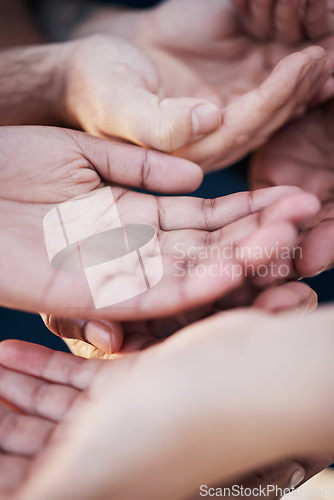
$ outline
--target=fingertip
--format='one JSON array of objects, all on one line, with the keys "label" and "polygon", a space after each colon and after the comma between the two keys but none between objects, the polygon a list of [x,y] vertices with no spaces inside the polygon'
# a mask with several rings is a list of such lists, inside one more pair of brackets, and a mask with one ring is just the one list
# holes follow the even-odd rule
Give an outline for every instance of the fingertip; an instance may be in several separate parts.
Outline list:
[{"label": "fingertip", "polygon": [[298,282],[291,282],[283,285],[270,288],[259,295],[254,301],[253,306],[273,313],[279,313],[294,310],[302,310],[302,312],[310,312],[316,309],[318,304],[317,293],[304,283]]},{"label": "fingertip", "polygon": [[250,194],[253,205],[253,211],[258,211],[262,210],[287,197],[290,195],[302,192],[302,189],[296,186],[275,186],[273,187],[263,187],[255,190]]},{"label": "fingertip", "polygon": [[20,349],[20,345],[23,344],[27,344],[28,347],[30,345],[28,344],[15,339],[7,339],[0,342],[0,363],[7,361]]},{"label": "fingertip", "polygon": [[0,363],[9,368],[19,368],[25,370],[29,370],[39,366],[43,363],[45,356],[49,351],[47,348],[39,345],[14,339],[9,339],[0,343]]},{"label": "fingertip", "polygon": [[276,203],[270,207],[262,214],[261,221],[265,224],[272,224],[281,221],[288,221],[296,225],[299,225],[305,222],[319,211],[321,207],[320,202],[316,196],[310,193],[306,193],[301,191],[286,197]]},{"label": "fingertip", "polygon": [[[202,168],[198,165],[190,161],[175,156],[173,159],[173,164],[170,165],[168,171],[163,173],[162,183],[160,183],[160,192],[170,193],[174,194],[187,193],[194,191],[201,185],[204,175]],[[161,189],[161,185],[166,181],[166,176],[168,180],[168,185]]]},{"label": "fingertip", "polygon": [[209,134],[217,129],[221,126],[222,122],[222,111],[217,106],[209,102],[198,104],[192,111],[192,131],[193,137],[198,137]]},{"label": "fingertip", "polygon": [[113,354],[119,352],[123,344],[123,330],[121,324],[117,322],[103,322],[99,320],[91,320],[86,323],[84,327],[84,337],[86,341],[98,349],[107,354]]}]

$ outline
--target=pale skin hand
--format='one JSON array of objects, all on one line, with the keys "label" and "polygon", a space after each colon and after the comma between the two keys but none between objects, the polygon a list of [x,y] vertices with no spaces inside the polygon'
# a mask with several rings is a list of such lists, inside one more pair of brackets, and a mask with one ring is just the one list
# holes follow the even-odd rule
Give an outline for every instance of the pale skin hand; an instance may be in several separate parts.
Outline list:
[{"label": "pale skin hand", "polygon": [[332,267],[334,260],[334,227],[333,223],[334,197],[334,169],[333,165],[334,151],[334,101],[330,101],[304,118],[288,126],[274,136],[269,142],[254,158],[251,173],[251,182],[254,188],[284,184],[289,184],[299,186],[305,190],[316,194],[322,202],[322,210],[308,222],[303,231],[304,239],[302,243],[303,253],[303,258],[297,260],[297,269],[301,275],[311,276]]},{"label": "pale skin hand", "polygon": [[[293,315],[272,316],[262,312],[240,310],[215,316],[191,326],[161,344],[136,354],[128,354],[111,363],[95,360],[85,360],[65,354],[55,354],[41,347],[5,342],[0,347],[0,359],[3,366],[0,389],[2,398],[40,421],[41,429],[32,451],[26,443],[26,457],[35,457],[25,470],[21,467],[23,477],[28,471],[30,478],[13,498],[90,498],[94,497],[141,498],[186,498],[202,484],[225,484],[249,470],[256,470],[265,463],[274,463],[285,457],[308,456],[313,453],[322,454],[323,465],[331,459],[329,451],[333,446],[332,411],[332,381],[333,371],[331,351],[333,311],[329,307],[304,318],[297,318]],[[48,440],[49,429],[41,422],[46,418],[55,422],[56,428]],[[16,441],[9,436],[6,446],[10,457]],[[238,357],[230,355],[237,349]],[[233,377],[233,392],[229,389]],[[61,389],[62,397],[56,397]],[[95,467],[97,456],[99,467]]]},{"label": "pale skin hand", "polygon": [[[215,303],[171,318],[119,324],[114,322],[104,323],[93,321],[88,322],[55,317],[51,316],[44,317],[46,324],[54,333],[66,339],[82,339],[94,341],[101,349],[80,340],[65,340],[73,354],[93,359],[114,359],[114,355],[106,354],[109,350],[106,340],[108,331],[112,339],[112,345],[122,345],[121,353],[127,353],[144,349],[158,343],[187,325],[222,310],[253,304],[253,307],[276,313],[289,310],[302,313],[316,309],[317,303],[317,296],[311,289],[301,282],[291,282],[271,288],[260,293],[252,286],[250,282],[246,282],[242,287],[234,291]],[[275,485],[283,490],[289,489],[292,485],[296,488],[296,481],[300,482],[304,474],[306,480],[332,463],[334,457],[325,455],[309,460],[303,460],[283,462],[267,468],[253,474],[249,474],[243,478],[237,478],[233,483],[248,488],[255,488],[268,485]],[[268,496],[269,500],[276,498],[276,492]],[[105,333],[101,339],[101,327]],[[8,473],[3,480],[8,481]],[[17,476],[13,474],[13,482]],[[224,483],[223,487],[230,486]]]},{"label": "pale skin hand", "polygon": [[[186,326],[226,307],[237,307],[251,301],[256,293],[254,307],[274,312],[284,311],[289,309],[303,313],[314,309],[317,305],[317,298],[315,293],[305,284],[298,282],[291,282],[259,293],[254,291],[249,285],[241,293],[231,294],[221,301],[206,307],[198,308],[194,311],[171,318],[143,322],[123,323],[124,341],[121,353],[128,353],[144,349],[161,341]],[[51,404],[48,408],[48,419],[45,423],[41,415],[32,417],[26,406],[25,413],[29,418],[18,416],[8,407],[0,406],[0,448],[7,455],[0,455],[0,491],[19,487],[23,480],[27,475],[33,460],[43,448],[56,424],[61,420],[59,410],[66,408],[72,401],[64,387],[54,386],[54,396],[57,400],[57,408]],[[278,483],[284,487],[288,485],[294,472],[302,470],[303,465],[290,462],[279,464],[264,471],[261,477],[266,478],[268,484]],[[84,357],[104,359],[115,359],[114,355],[108,354],[88,344],[78,340],[66,341],[74,353]],[[73,320],[51,318],[56,335],[67,337],[74,336],[79,339],[82,332],[74,332],[82,327],[81,322]],[[0,376],[0,400],[8,394],[8,386],[12,392],[17,393],[17,382],[12,377],[8,378],[8,373],[1,371]],[[31,409],[34,404],[33,400],[34,394],[28,378],[20,378],[20,389],[28,396],[26,400]],[[313,461],[305,469],[311,473],[312,466],[319,470],[327,465],[331,459],[323,458],[321,460]],[[29,356],[30,368],[40,370],[40,364],[38,356]],[[258,484],[259,477],[255,475],[244,479],[244,484]],[[9,423],[14,419],[15,423],[8,432]],[[53,371],[50,375],[50,381],[55,380]],[[38,352],[46,355],[47,351],[42,349]],[[25,351],[26,358],[29,351]]]},{"label": "pale skin hand", "polygon": [[[75,113],[81,126],[95,133],[117,135],[141,144],[177,154],[196,161],[207,171],[230,164],[263,144],[271,134],[292,117],[305,111],[308,103],[318,93],[318,99],[324,99],[333,93],[333,79],[329,80],[319,94],[320,88],[333,69],[320,48],[311,48],[280,61],[293,52],[304,50],[310,41],[303,41],[302,32],[317,37],[329,33],[328,13],[323,0],[317,3],[316,14],[313,6],[307,2],[304,18],[300,21],[297,14],[301,2],[278,2],[276,12],[273,2],[262,2],[259,13],[254,17],[244,14],[240,5],[238,12],[231,2],[218,0],[170,0],[153,9],[137,13],[106,8],[86,22],[74,32],[74,37],[97,33],[122,36],[137,44],[151,59],[155,67],[148,72],[150,91],[159,96],[160,113],[156,112],[147,120],[147,110],[154,99],[142,90],[133,90],[133,95],[141,94],[141,100],[131,109],[125,109],[126,95],[131,81],[123,88],[119,85],[105,102],[106,113],[103,106],[98,106],[99,112],[95,112],[98,96],[89,103],[81,97],[80,86],[75,85],[75,97]],[[172,109],[176,99],[185,97],[210,100],[223,110],[223,123],[217,131],[181,150],[179,142],[191,136],[189,118],[183,125],[181,135],[176,123],[176,113]],[[279,25],[274,33],[276,40],[265,43],[249,34],[250,27],[258,29],[263,24],[263,34],[267,29],[266,15],[268,7],[273,11],[273,18]],[[89,84],[106,94],[100,81],[90,70],[80,63],[77,67],[76,75],[83,84],[86,97]],[[315,88],[311,82],[313,69],[317,74]],[[121,120],[112,120],[111,116],[117,116],[122,106]],[[284,15],[290,21],[282,23],[277,21]],[[334,43],[328,43],[327,48],[332,49]],[[161,125],[149,128],[149,123]],[[158,121],[165,116],[167,121]],[[323,9],[326,13],[319,17]],[[184,29],[185,19],[188,28]],[[312,70],[308,64],[315,65]],[[320,19],[315,23],[315,16]]]}]

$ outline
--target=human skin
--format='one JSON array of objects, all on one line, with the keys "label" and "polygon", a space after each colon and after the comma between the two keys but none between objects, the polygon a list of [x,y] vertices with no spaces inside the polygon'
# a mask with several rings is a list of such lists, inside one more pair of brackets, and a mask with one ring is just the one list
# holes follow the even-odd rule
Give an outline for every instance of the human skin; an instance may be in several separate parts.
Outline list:
[{"label": "human skin", "polygon": [[[93,106],[77,106],[77,118],[80,126],[96,134],[103,132],[120,135],[135,142],[180,155],[197,162],[207,171],[229,165],[264,143],[270,135],[292,117],[305,112],[308,103],[298,96],[297,71],[295,65],[300,57],[295,54],[277,66],[280,61],[289,54],[305,49],[312,40],[324,44],[331,54],[333,48],[331,8],[322,0],[315,6],[310,2],[303,2],[303,17],[298,16],[302,2],[294,0],[290,2],[256,1],[247,2],[248,11],[243,1],[213,0],[206,2],[199,0],[169,0],[154,8],[142,11],[134,11],[112,7],[104,7],[73,29],[72,37],[80,37],[99,33],[126,38],[142,49],[152,60],[157,74],[156,91],[164,106],[170,98],[186,97],[208,99],[223,110],[222,126],[215,132],[179,150],[179,136],[171,119],[168,133],[160,135],[159,141],[146,130],[145,124],[134,131],[124,119],[123,132],[118,124],[110,120],[108,112],[97,117]],[[132,122],[136,124],[147,108],[147,99],[142,100],[142,110],[138,105],[135,117],[131,116]],[[333,82],[332,78],[317,98],[324,98],[333,91]],[[85,75],[86,70],[83,64],[77,74]],[[272,38],[264,43],[263,39],[269,32]],[[98,117],[100,122],[104,118],[102,127],[97,125]],[[76,91],[79,100],[80,92]]]},{"label": "human skin", "polygon": [[[276,463],[288,457],[305,457],[315,454],[329,460],[333,442],[331,385],[333,373],[331,350],[333,310],[329,307],[301,318],[292,314],[275,316],[256,310],[238,310],[211,317],[187,328],[163,342],[146,350],[125,355],[112,362],[83,359],[13,342],[4,342],[0,348],[0,359],[2,369],[1,398],[28,414],[42,419],[55,419],[56,428],[48,440],[42,431],[36,446],[42,446],[29,471],[30,479],[11,498],[104,498],[112,496],[119,498],[187,498],[203,484],[226,484],[250,470],[256,470],[269,463]],[[17,372],[34,376],[28,379]],[[58,399],[59,387],[61,383],[62,396]],[[35,451],[27,451],[26,455],[34,456]],[[231,355],[237,349],[238,357]],[[10,453],[10,439],[7,445]]]},{"label": "human skin", "polygon": [[[318,211],[319,203],[316,198],[291,187],[260,191],[254,194],[244,193],[209,201],[188,197],[159,197],[130,191],[117,184],[126,184],[153,190],[175,191],[195,188],[202,179],[201,168],[189,162],[133,146],[115,143],[91,137],[84,133],[47,127],[3,127],[0,134],[1,150],[0,187],[0,200],[2,244],[0,303],[5,306],[71,317],[123,320],[135,320],[166,316],[209,303],[240,285],[247,278],[247,271],[233,275],[234,265],[243,269],[242,248],[248,249],[248,263],[256,269],[263,264],[267,265],[276,260],[276,249],[292,248],[297,243],[299,226]],[[110,183],[122,224],[146,224],[154,227],[157,232],[164,270],[164,275],[160,283],[146,292],[110,308],[95,309],[84,273],[62,271],[51,267],[46,250],[43,231],[43,219],[52,208],[79,195],[89,194]],[[226,247],[232,248],[224,263],[228,271],[222,276],[218,273],[202,272],[221,260],[217,252],[210,252],[210,248],[221,249]],[[175,265],[176,260],[182,263],[182,274]],[[287,264],[291,263],[293,255],[292,251],[287,257]],[[108,230],[110,222],[105,221],[104,231]],[[197,274],[198,265],[203,270]],[[264,252],[273,248],[274,253]],[[207,255],[201,257],[204,248]],[[178,249],[182,244],[183,253]],[[258,248],[263,249],[259,256]],[[238,242],[238,253],[235,247]]]},{"label": "human skin", "polygon": [[[106,331],[112,332],[113,336],[123,333],[121,354],[128,353],[142,350],[155,344],[159,343],[185,326],[222,310],[249,305],[255,308],[276,313],[289,310],[303,314],[316,308],[317,302],[315,293],[302,282],[291,282],[268,289],[262,292],[252,289],[251,284],[246,282],[243,286],[213,304],[170,318],[140,322],[126,322],[121,325],[109,322],[104,325]],[[306,480],[328,466],[333,460],[332,455],[325,454],[310,458],[300,458],[293,460],[281,462],[236,479],[233,483],[248,488],[256,488],[274,485],[284,490],[297,486],[302,480]],[[96,335],[100,330],[100,322],[92,321],[88,322],[55,317],[51,315],[44,318],[49,329],[58,335],[64,338],[100,340]],[[65,340],[73,354],[92,359],[115,359],[114,355],[107,354],[104,345],[99,349],[81,340]],[[276,498],[276,491],[267,497],[270,500]],[[227,488],[233,485],[225,484],[221,486]],[[13,481],[17,476],[12,474]],[[7,474],[5,480],[11,476]]]},{"label": "human skin", "polygon": [[314,193],[322,201],[322,210],[303,227],[303,240],[301,246],[303,250],[303,259],[297,259],[296,266],[300,274],[306,276],[312,276],[332,267],[334,260],[333,246],[334,242],[333,211],[334,173],[333,162],[334,148],[333,144],[334,134],[334,100],[318,108],[304,118],[293,123],[276,134],[269,142],[253,159],[250,177],[252,186],[257,188],[282,184],[287,184],[299,186],[306,191]]},{"label": "human skin", "polygon": [[[117,16],[117,30],[113,32],[112,24],[108,35],[101,34],[67,43],[38,45],[2,51],[0,55],[0,125],[32,124],[59,125],[82,128],[90,133],[104,137],[119,137],[147,147],[183,156],[199,163],[205,170],[228,165],[263,143],[276,130],[294,116],[303,113],[311,101],[324,100],[334,94],[333,67],[325,51],[319,47],[309,47],[309,42],[290,45],[285,41],[273,42],[267,46],[249,35],[243,18],[229,2],[210,0],[210,5],[197,0],[197,8],[188,0],[172,0],[157,8],[138,14],[138,36],[125,40],[128,32],[121,33],[124,22]],[[194,30],[185,33],[177,23],[182,11]],[[306,31],[311,21],[307,15],[303,27]],[[331,43],[326,43],[330,53],[334,50]],[[323,31],[328,30],[328,24],[323,22]]]}]

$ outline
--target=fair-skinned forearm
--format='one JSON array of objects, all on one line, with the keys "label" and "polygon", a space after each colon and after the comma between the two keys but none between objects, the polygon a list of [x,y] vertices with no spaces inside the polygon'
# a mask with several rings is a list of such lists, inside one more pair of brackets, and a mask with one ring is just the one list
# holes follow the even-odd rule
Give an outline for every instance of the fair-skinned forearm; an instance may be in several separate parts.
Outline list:
[{"label": "fair-skinned forearm", "polygon": [[61,121],[58,115],[56,103],[58,99],[62,85],[57,63],[62,52],[61,48],[54,45],[42,45],[44,38],[25,2],[21,0],[3,0],[0,6],[0,117],[0,125],[32,124],[36,123],[45,124],[57,124]]},{"label": "fair-skinned forearm", "polygon": [[53,45],[49,44],[0,50],[0,125],[21,125],[36,124],[59,125],[63,122],[61,115],[63,111],[62,98],[64,85],[62,68],[66,66],[65,59],[65,45]]}]

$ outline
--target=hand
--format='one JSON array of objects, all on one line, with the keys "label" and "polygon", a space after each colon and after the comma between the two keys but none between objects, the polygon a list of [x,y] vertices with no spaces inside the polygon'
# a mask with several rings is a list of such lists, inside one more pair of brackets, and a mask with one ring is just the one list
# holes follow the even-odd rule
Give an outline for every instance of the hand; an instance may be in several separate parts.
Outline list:
[{"label": "hand", "polygon": [[[223,483],[267,463],[274,463],[285,457],[318,455],[323,457],[332,446],[332,398],[327,398],[332,389],[332,357],[328,348],[331,342],[333,313],[331,308],[323,309],[305,318],[297,318],[292,315],[271,316],[262,312],[241,310],[212,317],[188,328],[159,345],[138,353],[128,354],[113,362],[86,360],[15,342],[4,342],[0,349],[0,361],[3,367],[0,388],[0,397],[30,416],[54,421],[57,426],[48,440],[42,432],[36,442],[40,449],[30,468],[28,481],[14,498],[76,497],[88,498],[115,495],[120,498],[158,498],[184,498],[199,489],[199,482],[209,485]],[[5,445],[10,456],[14,444],[9,439]],[[92,466],[91,456],[98,460],[99,467]],[[34,456],[34,452],[26,450],[26,455]],[[270,377],[263,377],[263,373],[270,373]],[[309,369],[311,360],[314,371]]]},{"label": "hand", "polygon": [[[132,107],[128,106],[128,91],[134,80],[129,68],[125,69],[128,83],[119,84],[112,77],[101,79],[100,74],[106,75],[108,69],[105,55],[103,70],[98,69],[99,58],[89,57],[89,52],[83,52],[78,64],[73,65],[72,80],[78,84],[74,88],[76,115],[81,126],[98,135],[106,133],[123,137],[134,142],[192,159],[207,171],[230,164],[261,145],[290,118],[305,111],[308,103],[318,94],[318,99],[324,99],[333,94],[334,84],[332,79],[319,91],[332,72],[332,66],[323,50],[318,47],[306,48],[309,42],[301,40],[306,32],[310,37],[326,34],[329,28],[327,7],[324,0],[317,2],[316,11],[310,2],[306,4],[304,18],[301,23],[298,16],[300,1],[278,2],[276,12],[272,2],[262,2],[257,15],[251,16],[234,6],[227,0],[169,0],[156,8],[136,13],[106,7],[74,32],[74,36],[101,33],[125,37],[142,49],[155,65],[145,72],[144,89],[133,88],[131,92]],[[184,121],[181,128],[182,102],[179,98],[206,99],[223,109],[223,123],[217,131],[181,149],[179,145],[194,136],[189,115],[184,108]],[[268,31],[268,9],[274,10],[273,18],[276,24],[275,40],[265,43],[249,34],[250,27],[262,34]],[[107,54],[108,41],[99,40],[102,53]],[[92,70],[83,63],[89,59],[96,60]],[[148,111],[154,101],[158,107],[151,117]],[[247,2],[254,13],[259,2]],[[333,42],[326,45],[333,52]],[[87,93],[92,97],[87,104]],[[147,90],[159,97],[154,98]],[[174,107],[178,102],[179,112]],[[188,27],[184,29],[185,19]]]},{"label": "hand", "polygon": [[317,195],[322,203],[322,210],[304,226],[303,232],[304,238],[301,245],[303,251],[302,257],[296,260],[297,269],[302,276],[312,276],[331,267],[334,261],[334,225],[333,221],[334,199],[334,170],[332,158],[334,157],[334,101],[331,101],[279,132],[270,141],[257,155],[254,159],[251,171],[251,183],[256,188],[281,184],[289,184],[298,186]]},{"label": "hand", "polygon": [[42,315],[44,323],[51,332],[64,339],[71,352],[78,356],[94,359],[109,359],[119,352],[126,353],[141,350],[160,342],[187,326],[218,312],[239,307],[251,306],[275,313],[290,311],[301,314],[314,310],[317,306],[317,297],[315,292],[305,284],[300,282],[289,282],[262,290],[252,285],[252,281],[248,278],[242,285],[215,302],[171,317],[135,322],[119,322],[107,320],[102,321],[92,320],[88,321],[76,319],[60,317],[53,315]]},{"label": "hand", "polygon": [[[51,433],[60,421],[65,410],[72,402],[77,393],[62,386],[54,386],[54,396],[57,400],[57,406],[50,405],[47,414],[32,415],[28,408],[33,408],[33,398],[36,391],[32,390],[31,381],[28,377],[15,378],[8,371],[0,371],[0,399],[8,394],[8,388],[17,397],[17,391],[24,391],[27,396],[24,415],[18,415],[14,412],[14,408],[0,403],[0,449],[4,451],[7,455],[0,455],[0,491],[17,488],[22,484],[27,475],[33,459],[44,448]],[[122,348],[123,353],[141,350],[162,340],[167,336],[195,321],[204,318],[207,314],[212,313],[224,304],[218,304],[170,319],[126,324],[126,341]],[[312,310],[316,305],[316,294],[304,283],[294,283],[290,282],[260,293],[257,297],[255,306],[274,312],[291,308],[295,310],[302,309]],[[288,484],[291,477],[296,470],[302,470],[301,464],[288,462],[268,469],[263,477],[267,477],[267,484],[274,484],[277,480],[283,488]],[[74,353],[87,357],[111,359],[114,357],[78,340],[67,341]],[[236,307],[255,294],[253,289],[246,292],[230,295],[228,304],[228,297],[224,298],[225,305]],[[37,348],[32,359],[30,358],[31,366],[38,370],[40,365],[36,353],[46,357],[48,350]],[[60,334],[59,327],[64,331],[69,325],[70,320],[53,320],[52,322],[58,330],[56,334]],[[49,375],[49,380],[55,380],[60,374],[60,365],[56,364]],[[258,476],[244,478],[243,484],[255,486],[258,482]],[[328,458],[314,464],[319,471],[328,464]],[[72,321],[72,329],[81,327],[80,322]],[[306,468],[303,461],[303,469],[312,470],[310,463]],[[12,422],[9,432],[5,432],[9,425],[7,421]],[[23,346],[20,342],[17,347]],[[73,361],[73,367],[77,362]]]},{"label": "hand", "polygon": [[[240,276],[232,274],[233,266],[243,269],[243,260],[232,246],[237,239],[242,250],[245,245],[251,254],[249,262],[255,269],[274,260],[275,255],[264,252],[259,256],[251,253],[257,248],[278,249],[293,246],[297,239],[297,230],[300,224],[318,211],[319,203],[313,196],[305,195],[294,188],[286,188],[261,192],[253,197],[246,193],[208,202],[192,198],[161,198],[133,192],[114,186],[112,190],[122,224],[149,224],[157,231],[164,269],[164,276],[160,283],[145,293],[111,308],[95,309],[90,291],[84,273],[59,270],[51,267],[46,250],[43,232],[43,218],[56,205],[79,195],[91,193],[110,182],[133,185],[150,189],[182,189],[195,187],[201,179],[201,171],[197,166],[159,153],[90,137],[86,134],[58,129],[2,127],[0,138],[1,145],[0,198],[2,244],[0,304],[27,310],[48,312],[75,317],[109,317],[113,319],[142,319],[153,316],[164,316],[207,303],[236,287],[243,281],[246,272],[239,272]],[[224,280],[216,270],[214,276],[206,270],[222,260],[218,254],[211,255],[210,248],[221,249],[230,244],[232,249],[224,262],[230,272]],[[111,225],[109,210],[99,216],[98,225],[105,232]],[[200,250],[208,251],[208,256],[201,257]],[[278,204],[269,207],[276,198]],[[14,148],[20,143],[20,151]],[[180,267],[175,267],[176,258]]]}]

